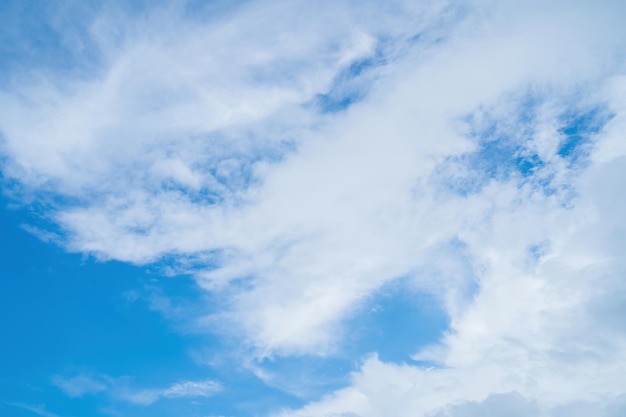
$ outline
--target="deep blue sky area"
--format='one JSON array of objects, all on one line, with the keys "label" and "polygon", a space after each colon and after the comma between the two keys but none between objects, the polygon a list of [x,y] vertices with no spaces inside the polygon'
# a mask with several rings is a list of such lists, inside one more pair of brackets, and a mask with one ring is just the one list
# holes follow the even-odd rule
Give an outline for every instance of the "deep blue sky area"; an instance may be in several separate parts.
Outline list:
[{"label": "deep blue sky area", "polygon": [[[106,396],[99,401],[86,395],[73,399],[67,397],[52,383],[55,376],[70,377],[80,374],[117,378],[134,389],[166,387],[174,381],[192,378],[214,377],[217,373],[209,367],[196,364],[190,354],[194,347],[210,352],[215,346],[210,339],[191,334],[182,334],[161,313],[150,310],[150,291],[165,288],[170,296],[177,295],[179,300],[192,300],[196,286],[186,277],[164,277],[148,269],[112,261],[104,262],[78,254],[70,254],[54,244],[43,241],[21,228],[34,220],[27,210],[7,208],[8,201],[3,198],[0,219],[0,318],[0,335],[0,405],[3,415],[11,416],[32,415],[32,411],[9,405],[14,403],[31,406],[45,403],[48,409],[65,416],[102,415],[97,409],[107,403]],[[224,368],[224,376],[237,383],[237,391],[250,384],[263,391],[262,384],[255,378],[240,372],[235,363]],[[231,391],[219,399],[202,400],[203,410],[215,407],[226,411],[235,403],[233,396],[242,395]],[[187,405],[174,400],[172,404],[159,406],[160,415],[174,415]],[[270,389],[266,401],[272,406],[272,396],[284,397]]]},{"label": "deep blue sky area", "polygon": [[86,371],[116,375],[135,374],[154,378],[155,365],[180,368],[185,366],[184,346],[181,337],[173,332],[160,315],[124,297],[125,293],[139,288],[153,278],[144,269],[114,262],[102,262],[80,255],[67,253],[53,244],[43,242],[20,227],[33,220],[21,210],[7,209],[7,201],[3,199],[0,220],[2,250],[0,254],[0,313],[3,319],[0,326],[3,341],[0,345],[1,400],[41,403],[40,396],[49,397],[56,389],[49,384],[53,375]]}]

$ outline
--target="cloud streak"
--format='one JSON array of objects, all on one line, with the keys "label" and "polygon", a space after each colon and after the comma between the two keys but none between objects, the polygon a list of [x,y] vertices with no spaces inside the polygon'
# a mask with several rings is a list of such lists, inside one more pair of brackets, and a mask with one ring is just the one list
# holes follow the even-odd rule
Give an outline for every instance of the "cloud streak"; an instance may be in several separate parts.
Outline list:
[{"label": "cloud streak", "polygon": [[111,395],[114,399],[144,406],[150,405],[161,399],[191,398],[210,397],[220,393],[223,388],[220,383],[209,379],[195,381],[191,380],[184,380],[173,384],[165,388],[132,389],[129,385],[129,377],[113,378],[106,375],[93,376],[84,374],[79,374],[69,378],[55,376],[52,380],[52,384],[59,388],[63,393],[71,398],[76,398],[105,392]]},{"label": "cloud streak", "polygon": [[7,406],[14,407],[20,409],[25,410],[42,417],[59,417],[59,415],[52,412],[48,411],[44,405],[34,405],[22,403],[6,402],[0,402]]},{"label": "cloud streak", "polygon": [[60,376],[56,376],[52,379],[52,383],[60,389],[67,395],[72,398],[82,397],[87,394],[93,394],[104,391],[108,388],[105,383],[87,375],[81,375],[83,374],[68,378],[64,378]]},{"label": "cloud streak", "polygon": [[202,381],[184,381],[176,383],[167,388],[161,389],[148,389],[122,394],[120,398],[132,403],[145,406],[152,404],[160,399],[164,399],[210,397],[215,395],[223,389],[220,384],[211,380],[204,380]]}]

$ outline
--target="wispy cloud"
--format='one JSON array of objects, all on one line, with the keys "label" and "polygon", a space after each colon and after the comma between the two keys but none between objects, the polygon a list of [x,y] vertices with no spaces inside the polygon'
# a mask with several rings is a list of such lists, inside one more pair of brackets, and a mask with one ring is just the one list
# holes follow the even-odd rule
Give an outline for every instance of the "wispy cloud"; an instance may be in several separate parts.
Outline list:
[{"label": "wispy cloud", "polygon": [[199,397],[210,397],[215,395],[222,390],[222,386],[217,382],[210,380],[204,380],[200,381],[184,381],[176,383],[167,388],[161,389],[148,389],[131,392],[126,392],[121,394],[121,398],[129,402],[141,405],[149,405],[163,398],[176,398]]},{"label": "wispy cloud", "polygon": [[52,383],[59,388],[70,398],[74,398],[106,392],[114,399],[141,405],[149,405],[163,398],[209,397],[217,394],[222,390],[221,383],[211,380],[204,380],[196,381],[188,380],[177,382],[166,388],[155,388],[143,389],[133,388],[130,384],[130,377],[115,378],[107,375],[97,375],[79,374],[73,377],[65,378],[58,375],[52,378]]},{"label": "wispy cloud", "polygon": [[13,407],[28,411],[34,414],[38,415],[42,417],[60,417],[59,415],[49,411],[46,409],[45,405],[40,404],[34,405],[24,403],[6,402],[0,402],[0,403],[6,406]]},{"label": "wispy cloud", "polygon": [[92,394],[104,391],[108,388],[108,384],[103,381],[102,378],[96,378],[92,376],[80,374],[69,378],[65,378],[58,375],[52,378],[52,384],[58,387],[67,395],[73,398],[80,397],[86,394]]}]

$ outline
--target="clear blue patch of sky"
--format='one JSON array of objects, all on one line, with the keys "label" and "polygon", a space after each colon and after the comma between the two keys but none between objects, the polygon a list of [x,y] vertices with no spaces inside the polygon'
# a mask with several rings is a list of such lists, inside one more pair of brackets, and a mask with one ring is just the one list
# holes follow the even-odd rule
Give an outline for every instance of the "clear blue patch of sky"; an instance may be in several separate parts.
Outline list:
[{"label": "clear blue patch of sky", "polygon": [[371,87],[371,82],[375,76],[375,69],[386,64],[386,55],[383,47],[379,44],[374,54],[354,62],[336,76],[328,91],[323,94],[319,94],[314,100],[313,105],[323,113],[333,113],[342,111],[363,99],[367,93],[367,89],[365,86]]},{"label": "clear blue patch of sky", "polygon": [[557,154],[561,157],[567,160],[572,164],[582,161],[587,156],[592,144],[593,138],[613,116],[604,109],[597,107],[589,110],[569,113],[562,116],[562,127],[559,131],[563,137],[558,149]]},{"label": "clear blue patch of sky", "polygon": [[[513,122],[487,118],[488,123],[474,124],[472,116],[468,117],[466,121],[470,127],[469,138],[476,143],[476,150],[460,156],[448,158],[440,166],[435,177],[435,181],[441,182],[445,187],[461,195],[468,195],[478,192],[491,181],[507,181],[514,180],[520,184],[531,183],[549,195],[557,192],[552,183],[553,176],[550,172],[549,163],[541,158],[532,147],[531,140],[534,130],[535,111],[540,103],[530,98],[522,103],[516,113]],[[557,132],[563,135],[556,154],[569,162],[570,169],[583,165],[593,143],[594,137],[611,118],[601,106],[589,109],[576,110],[563,114],[560,119],[562,126]]]},{"label": "clear blue patch of sky", "polygon": [[[42,404],[62,416],[83,416],[100,415],[97,409],[107,404],[106,394],[101,394],[71,400],[50,383],[54,375],[70,377],[83,373],[108,375],[115,378],[128,376],[130,385],[136,388],[165,388],[178,380],[213,378],[219,376],[217,371],[197,364],[188,354],[193,346],[218,346],[208,335],[180,334],[163,315],[151,310],[148,303],[128,297],[128,292],[144,293],[149,286],[163,289],[174,303],[197,298],[197,290],[190,278],[164,278],[146,269],[116,262],[100,262],[75,254],[70,254],[27,233],[20,225],[30,223],[31,219],[27,211],[7,209],[8,202],[3,198],[0,202],[0,332],[0,401],[11,403]],[[4,405],[3,415],[16,415],[28,411]]]},{"label": "clear blue patch of sky", "polygon": [[[465,243],[455,238],[432,248],[428,262],[405,277],[400,277],[383,286],[365,301],[346,324],[347,339],[343,351],[350,358],[361,358],[375,352],[382,361],[400,364],[405,363],[415,363],[411,357],[423,348],[437,343],[449,329],[450,319],[440,297],[446,285],[454,285],[457,301],[460,307],[469,304],[479,289],[477,274],[472,258]],[[417,282],[424,280],[439,289],[431,292],[423,290]],[[417,363],[417,365],[431,366],[432,364]]]},{"label": "clear blue patch of sky", "polygon": [[533,123],[535,119],[537,106],[541,103],[533,96],[527,96],[517,108],[512,125],[508,125],[497,119],[493,119],[488,115],[486,125],[475,126],[471,116],[467,120],[471,130],[470,138],[478,144],[478,150],[462,157],[472,170],[489,179],[507,180],[513,175],[530,176],[543,166],[544,162],[533,150],[528,148],[528,143],[533,133]]},{"label": "clear blue patch of sky", "polygon": [[349,339],[346,343],[346,352],[356,358],[371,353],[377,353],[380,359],[387,362],[402,363],[411,361],[411,356],[421,348],[437,341],[449,326],[449,319],[438,300],[432,294],[420,293],[410,288],[403,278],[384,287],[373,296],[348,323],[349,331]]}]

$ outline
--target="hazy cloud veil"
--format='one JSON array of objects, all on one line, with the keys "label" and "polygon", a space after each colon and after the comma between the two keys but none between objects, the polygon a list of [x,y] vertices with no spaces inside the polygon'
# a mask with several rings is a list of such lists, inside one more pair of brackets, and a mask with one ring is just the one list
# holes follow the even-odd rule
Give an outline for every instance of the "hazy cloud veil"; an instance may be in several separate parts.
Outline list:
[{"label": "hazy cloud veil", "polygon": [[[626,85],[624,3],[619,1],[294,1],[271,0],[204,7],[176,0],[137,14],[104,7],[89,15],[79,34],[67,34],[67,53],[92,55],[71,69],[39,65],[5,75],[0,93],[0,147],[4,188],[17,201],[38,202],[48,223],[31,230],[71,251],[138,264],[166,263],[171,274],[191,274],[200,288],[224,301],[187,320],[194,329],[236,339],[249,366],[268,358],[339,355],[351,331],[349,323],[363,304],[389,284],[400,280],[408,293],[433,295],[449,320],[449,328],[428,346],[416,346],[406,363],[389,363],[370,351],[345,387],[317,397],[303,407],[275,410],[276,416],[418,416],[441,417],[505,416],[619,416],[626,411],[626,271]],[[160,398],[219,395],[222,387],[215,381],[185,381],[160,390],[124,394],[129,401],[150,404]],[[113,383],[91,379],[87,387],[79,377],[54,382],[72,397],[103,390]]]}]

